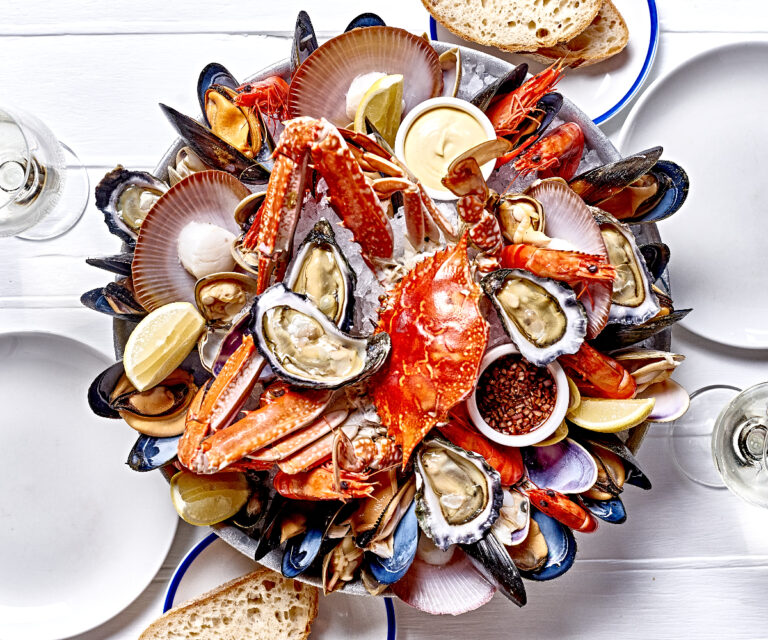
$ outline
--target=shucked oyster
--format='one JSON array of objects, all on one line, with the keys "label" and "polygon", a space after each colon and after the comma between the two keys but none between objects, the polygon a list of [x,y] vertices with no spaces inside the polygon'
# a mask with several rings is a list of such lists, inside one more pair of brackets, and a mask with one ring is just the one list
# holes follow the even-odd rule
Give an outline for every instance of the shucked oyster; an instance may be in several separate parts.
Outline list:
[{"label": "shucked oyster", "polygon": [[507,332],[525,359],[538,366],[544,366],[560,355],[575,353],[581,345],[586,333],[587,325],[586,313],[571,289],[556,281],[536,276],[526,271],[517,269],[501,269],[488,274],[481,282],[482,287],[493,303]]},{"label": "shucked oyster", "polygon": [[252,310],[252,329],[260,350],[278,376],[298,386],[314,388],[336,388],[359,380],[373,373],[384,363],[390,351],[390,339],[388,333],[380,333],[370,338],[354,337],[342,332],[306,297],[288,290],[283,283],[279,283],[266,290],[258,299]]},{"label": "shucked oyster", "polygon": [[327,317],[345,331],[350,327],[353,319],[355,275],[336,242],[333,230],[327,220],[321,219],[314,226],[311,232],[307,235],[297,253],[285,281],[288,288],[297,293],[307,296]]},{"label": "shucked oyster", "polygon": [[423,443],[416,457],[417,516],[422,529],[443,551],[453,544],[468,544],[481,540],[497,519],[503,500],[503,495],[499,474],[486,463],[482,456],[462,449],[440,438],[434,438]]}]

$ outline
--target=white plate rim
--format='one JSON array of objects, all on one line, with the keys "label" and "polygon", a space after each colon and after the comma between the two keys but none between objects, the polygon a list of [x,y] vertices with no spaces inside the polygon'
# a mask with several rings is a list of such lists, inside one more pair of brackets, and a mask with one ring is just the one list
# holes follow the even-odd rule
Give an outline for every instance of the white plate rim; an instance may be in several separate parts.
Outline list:
[{"label": "white plate rim", "polygon": [[[665,85],[679,73],[683,72],[687,67],[699,64],[708,57],[721,55],[723,52],[756,46],[768,50],[768,41],[762,40],[748,40],[726,43],[700,52],[665,72],[651,83],[648,88],[632,107],[618,135],[616,146],[623,156],[625,152],[624,148],[636,121],[649,101],[653,100],[657,93],[663,90]],[[710,333],[705,333],[691,325],[689,320],[682,318],[679,323],[685,329],[700,337],[715,343],[752,351],[764,350],[768,348],[768,341],[760,343],[748,344]]]},{"label": "white plate rim", "polygon": [[[648,76],[655,60],[656,54],[658,49],[660,33],[658,15],[655,0],[647,0],[650,20],[650,36],[645,58],[640,71],[627,91],[618,102],[601,114],[593,119],[594,124],[599,125],[606,122],[616,115],[637,95]],[[430,15],[429,32],[431,40],[438,40],[436,19]]]},{"label": "white plate rim", "polygon": [[[110,620],[128,608],[147,588],[152,582],[164,563],[172,546],[178,526],[178,518],[175,517],[165,544],[160,545],[152,544],[153,549],[159,548],[158,561],[150,565],[146,581],[138,581],[133,594],[129,599],[112,608],[100,616],[88,622],[87,626],[71,631],[67,631],[63,636],[55,630],[52,635],[45,636],[53,640],[60,640],[92,631]],[[103,362],[105,367],[114,364],[114,359],[96,347],[70,336],[50,331],[41,330],[19,331],[9,330],[11,331],[0,331],[0,342],[9,338],[34,339],[45,338],[51,338],[68,342],[89,353]],[[91,611],[92,607],[84,607],[84,611]],[[142,559],[142,564],[146,565]]]},{"label": "white plate rim", "polygon": [[[221,538],[214,532],[209,534],[195,545],[184,557],[177,566],[168,585],[163,604],[163,613],[165,613],[173,607],[178,588],[183,578],[187,571],[200,554],[215,541]],[[396,620],[393,603],[391,597],[384,597],[387,619],[387,640],[396,640],[397,632]],[[226,544],[224,540],[221,541]]]}]

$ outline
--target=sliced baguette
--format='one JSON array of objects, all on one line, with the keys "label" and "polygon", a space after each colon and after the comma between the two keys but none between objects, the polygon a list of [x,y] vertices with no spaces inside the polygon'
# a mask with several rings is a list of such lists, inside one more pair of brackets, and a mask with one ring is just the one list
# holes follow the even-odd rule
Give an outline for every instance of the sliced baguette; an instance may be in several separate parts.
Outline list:
[{"label": "sliced baguette", "polygon": [[303,640],[307,638],[318,609],[318,591],[316,587],[286,578],[266,568],[261,568],[253,572],[224,584],[209,592],[173,608],[152,623],[141,635],[139,640],[239,640]]},{"label": "sliced baguette", "polygon": [[569,40],[585,29],[597,15],[603,0],[422,0],[423,5],[439,23],[458,36],[485,45],[494,46],[509,51],[531,51]]},{"label": "sliced baguette", "polygon": [[604,0],[602,7],[592,22],[584,31],[568,41],[548,48],[541,48],[537,51],[523,54],[543,64],[549,64],[563,57],[566,64],[572,68],[588,66],[602,61],[622,51],[627,45],[629,34],[627,26],[621,14],[610,0]]}]

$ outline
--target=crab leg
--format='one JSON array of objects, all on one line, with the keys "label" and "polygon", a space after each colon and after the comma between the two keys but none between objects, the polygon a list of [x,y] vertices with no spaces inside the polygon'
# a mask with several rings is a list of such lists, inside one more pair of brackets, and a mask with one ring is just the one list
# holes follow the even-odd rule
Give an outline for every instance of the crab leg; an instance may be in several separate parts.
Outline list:
[{"label": "crab leg", "polygon": [[326,181],[331,205],[354,235],[355,239],[369,258],[391,258],[393,250],[393,235],[391,227],[379,200],[342,136],[336,128],[324,119],[316,120],[304,116],[287,122],[285,130],[274,153],[286,156],[298,163],[304,162],[309,154],[315,168]]},{"label": "crab leg", "polygon": [[252,335],[245,336],[241,345],[228,359],[219,374],[208,387],[202,387],[197,393],[187,413],[185,431],[179,442],[178,457],[181,464],[193,471],[202,463],[201,456],[204,457],[202,446],[205,438],[227,426],[248,398],[264,365],[264,359],[256,350]]},{"label": "crab leg", "polygon": [[331,396],[330,391],[297,391],[280,384],[270,389],[272,399],[253,411],[246,412],[245,417],[225,429],[219,431],[201,443],[200,453],[192,470],[198,473],[214,473],[239,460],[248,454],[276,441],[315,420],[325,409]]}]

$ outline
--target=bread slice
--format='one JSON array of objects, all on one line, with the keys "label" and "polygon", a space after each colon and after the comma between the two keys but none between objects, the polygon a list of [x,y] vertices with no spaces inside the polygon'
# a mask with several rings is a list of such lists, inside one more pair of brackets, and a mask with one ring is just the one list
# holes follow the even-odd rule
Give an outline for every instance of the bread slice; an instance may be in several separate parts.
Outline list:
[{"label": "bread slice", "polygon": [[603,0],[422,0],[423,5],[439,23],[458,36],[485,45],[495,46],[508,51],[531,51],[569,40],[585,29],[597,15]]},{"label": "bread slice", "polygon": [[264,640],[303,640],[307,638],[318,609],[318,591],[316,587],[286,578],[266,568],[261,568],[253,572],[224,584],[207,593],[173,608],[152,623],[141,635],[139,640]]},{"label": "bread slice", "polygon": [[625,48],[629,38],[629,30],[621,14],[610,0],[604,0],[602,7],[592,22],[584,31],[568,41],[548,48],[541,48],[534,52],[523,54],[543,64],[550,64],[556,60],[563,58],[566,64],[572,68],[589,66],[615,55]]}]

